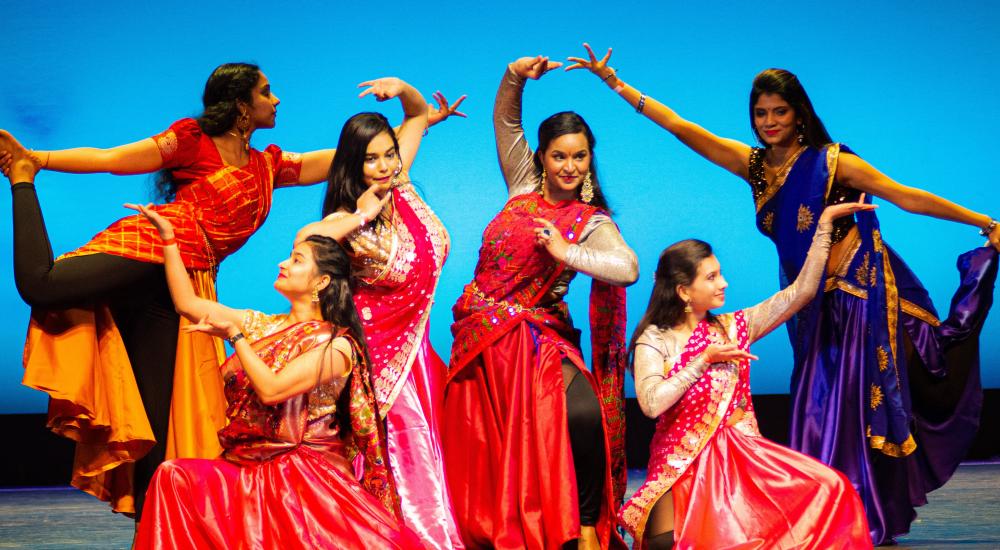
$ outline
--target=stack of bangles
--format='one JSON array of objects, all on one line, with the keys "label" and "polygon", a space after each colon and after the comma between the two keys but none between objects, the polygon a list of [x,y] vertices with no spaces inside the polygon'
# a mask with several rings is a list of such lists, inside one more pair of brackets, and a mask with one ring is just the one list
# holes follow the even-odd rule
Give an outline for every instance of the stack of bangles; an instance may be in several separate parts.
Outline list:
[{"label": "stack of bangles", "polygon": [[363,227],[368,224],[370,220],[358,209],[353,214],[358,216],[359,218],[360,216],[361,221],[359,225],[359,229]]},{"label": "stack of bangles", "polygon": [[980,229],[980,234],[983,236],[989,237],[997,226],[999,222],[995,219],[991,219],[989,223],[985,226]]},{"label": "stack of bangles", "polygon": [[[613,77],[617,82],[613,89],[614,92],[621,95],[625,88],[625,84],[621,79],[617,78],[617,73],[615,69],[609,67],[609,72],[601,80],[606,83]],[[636,106],[636,112],[640,114],[643,112],[645,106],[646,96],[640,92],[639,100]]]}]

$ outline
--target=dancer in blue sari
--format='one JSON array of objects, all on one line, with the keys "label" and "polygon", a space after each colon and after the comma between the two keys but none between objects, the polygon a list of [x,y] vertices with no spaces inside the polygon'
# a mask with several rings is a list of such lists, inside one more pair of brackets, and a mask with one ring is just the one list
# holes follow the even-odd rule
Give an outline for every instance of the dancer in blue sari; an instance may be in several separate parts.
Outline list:
[{"label": "dancer in blue sari", "polygon": [[635,108],[698,153],[749,182],[756,206],[758,229],[774,242],[778,252],[782,287],[795,279],[804,261],[821,211],[828,205],[874,195],[911,212],[972,225],[989,238],[989,245],[959,256],[960,283],[947,317],[940,321],[924,287],[883,239],[874,211],[836,220],[823,290],[788,325],[795,360],[791,384],[791,448],[813,456],[845,473],[863,497],[874,544],[887,544],[907,532],[916,514],[914,508],[926,503],[926,494],[946,483],[968,451],[978,429],[982,401],[978,347],[979,335],[992,301],[1000,247],[1000,228],[995,220],[921,190],[901,185],[882,174],[845,146],[832,141],[796,76],[782,69],[766,69],[753,81],[749,109],[751,124],[762,148],[718,137],[623,82],[607,64],[611,51],[599,61],[587,45],[588,58],[570,58],[570,69],[587,68]]}]

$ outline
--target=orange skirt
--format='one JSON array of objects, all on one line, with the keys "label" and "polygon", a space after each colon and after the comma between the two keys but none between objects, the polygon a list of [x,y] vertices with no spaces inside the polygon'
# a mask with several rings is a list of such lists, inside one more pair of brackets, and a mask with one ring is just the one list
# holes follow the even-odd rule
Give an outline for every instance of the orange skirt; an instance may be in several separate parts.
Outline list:
[{"label": "orange skirt", "polygon": [[[23,360],[25,369],[23,385],[49,393],[48,428],[77,442],[71,481],[72,485],[109,503],[115,512],[133,514],[132,463],[146,454],[154,444],[153,433],[147,419],[121,336],[106,304],[94,307],[32,312]],[[225,400],[219,366],[226,356],[221,341],[204,334],[179,331],[166,458],[215,458],[221,453],[216,432],[225,426]],[[191,276],[197,296],[216,300],[215,283],[208,271],[192,271]],[[188,323],[182,318],[180,327]]]}]

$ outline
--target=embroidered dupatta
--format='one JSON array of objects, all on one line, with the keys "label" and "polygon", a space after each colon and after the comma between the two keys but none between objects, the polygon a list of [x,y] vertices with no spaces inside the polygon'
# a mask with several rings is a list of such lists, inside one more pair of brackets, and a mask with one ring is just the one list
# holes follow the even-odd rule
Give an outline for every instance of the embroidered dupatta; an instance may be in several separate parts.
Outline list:
[{"label": "embroidered dupatta", "polygon": [[[678,402],[659,417],[651,446],[650,470],[646,481],[622,508],[619,514],[620,522],[637,542],[636,547],[643,547],[646,524],[653,507],[660,499],[688,469],[737,407],[741,406],[751,419],[753,408],[750,398],[749,375],[749,361],[743,360],[727,368],[710,367]],[[711,322],[704,320],[696,326],[678,359],[666,374],[671,376],[703,353],[712,342],[710,335]],[[749,351],[749,335],[743,311],[722,315],[717,318],[742,350]]]},{"label": "embroidered dupatta", "polygon": [[[533,218],[543,217],[551,221],[568,243],[576,243],[588,221],[600,209],[578,201],[563,201],[552,205],[536,193],[527,193],[512,198],[486,228],[473,281],[465,287],[453,310],[455,322],[452,326],[454,340],[450,362],[449,382],[475,357],[524,320],[544,331],[551,331],[567,342],[576,342],[577,334],[570,323],[568,308],[564,301],[541,307],[537,304],[548,292],[567,265],[555,261],[544,248],[536,245],[533,232],[523,230],[537,225]],[[599,399],[607,426],[614,497],[617,505],[624,495],[627,474],[624,455],[624,373],[626,362],[625,333],[626,314],[625,289],[596,280],[591,285],[590,308],[592,370],[598,384]]]},{"label": "embroidered dupatta", "polygon": [[[448,234],[438,218],[416,194],[411,183],[392,189],[395,208],[387,262],[373,278],[357,280],[354,289],[354,300],[365,330],[366,339],[372,356],[372,382],[381,417],[385,416],[402,389],[423,341],[440,274],[450,247]],[[351,244],[355,254],[363,253],[366,245],[360,240],[375,238],[363,233],[352,237]],[[374,246],[385,246],[385,242]]]},{"label": "embroidered dupatta", "polygon": [[[864,409],[869,446],[890,456],[906,456],[917,448],[910,430],[909,403],[905,403],[897,366],[898,344],[899,316],[903,310],[936,324],[938,319],[926,310],[934,311],[930,303],[915,304],[901,299],[887,245],[883,244],[878,220],[874,212],[856,213],[857,236],[847,238],[849,250],[833,273],[827,273],[825,291],[839,290],[868,301],[866,312],[867,330],[864,356],[858,359],[869,401]],[[779,255],[782,288],[794,280],[803,264],[821,213],[833,186],[840,153],[855,154],[842,144],[832,144],[820,150],[809,148],[802,152],[784,180],[779,179],[768,186],[757,201],[757,225],[760,231],[774,242]],[[799,340],[815,328],[819,316],[824,292],[819,292],[815,300],[788,323],[794,340]],[[793,384],[799,381],[804,358],[799,346],[795,346],[795,371],[792,376]]]}]

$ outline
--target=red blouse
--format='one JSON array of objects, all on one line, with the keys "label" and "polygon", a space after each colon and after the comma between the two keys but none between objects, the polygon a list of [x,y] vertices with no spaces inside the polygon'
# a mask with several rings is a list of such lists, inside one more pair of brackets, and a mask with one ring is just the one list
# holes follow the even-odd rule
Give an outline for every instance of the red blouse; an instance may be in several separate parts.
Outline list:
[{"label": "red blouse", "polygon": [[[174,201],[152,207],[174,225],[177,243],[187,269],[215,270],[222,259],[238,250],[264,222],[270,210],[274,186],[298,181],[302,160],[298,154],[282,152],[276,145],[270,145],[262,152],[251,148],[249,162],[241,168],[225,164],[211,138],[203,132],[194,119],[186,118],[175,122],[165,131],[153,137],[163,160],[163,168],[171,170],[178,187]],[[140,214],[119,220],[95,236],[88,244],[62,257],[69,257],[97,253],[105,253],[152,263],[163,263],[161,240],[155,228]]]}]

